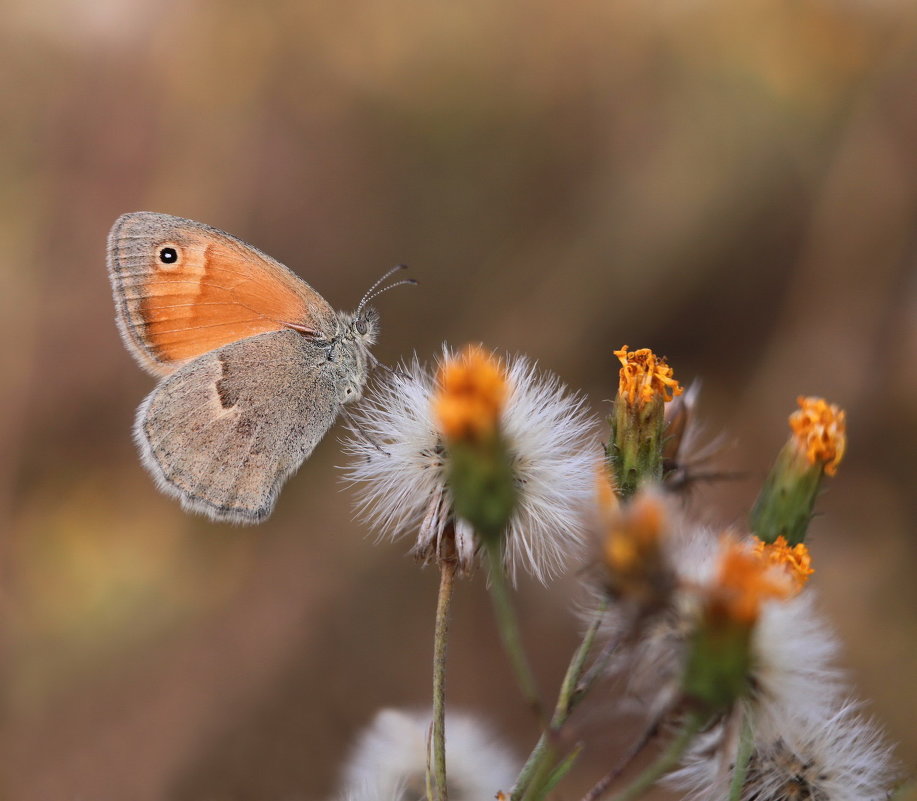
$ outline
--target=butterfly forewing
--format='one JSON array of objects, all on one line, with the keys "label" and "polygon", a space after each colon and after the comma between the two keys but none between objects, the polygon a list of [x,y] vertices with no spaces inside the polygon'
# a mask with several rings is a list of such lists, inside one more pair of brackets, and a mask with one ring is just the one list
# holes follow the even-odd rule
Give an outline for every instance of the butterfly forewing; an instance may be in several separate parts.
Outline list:
[{"label": "butterfly forewing", "polygon": [[225,232],[182,218],[149,212],[137,212],[120,216],[109,233],[108,262],[119,326],[129,348],[144,368],[164,376],[189,360],[227,344],[265,332],[283,330],[292,325],[328,336],[333,332],[335,314],[329,304],[307,284],[280,263]]}]

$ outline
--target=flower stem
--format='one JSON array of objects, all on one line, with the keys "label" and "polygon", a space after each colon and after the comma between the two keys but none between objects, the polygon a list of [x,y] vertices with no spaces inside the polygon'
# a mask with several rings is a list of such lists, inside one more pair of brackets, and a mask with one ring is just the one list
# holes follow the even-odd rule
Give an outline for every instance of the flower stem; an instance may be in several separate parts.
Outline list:
[{"label": "flower stem", "polygon": [[[524,796],[529,797],[529,785],[540,776],[545,774],[547,764],[553,760],[555,750],[551,745],[551,740],[566,722],[572,711],[588,690],[596,675],[591,669],[588,674],[584,675],[585,663],[592,648],[605,611],[609,603],[604,600],[593,622],[587,630],[568,667],[560,690],[549,730],[541,735],[520,773],[511,794],[511,801],[517,801]],[[593,678],[586,681],[591,673]]]},{"label": "flower stem", "polygon": [[624,771],[652,740],[658,731],[659,725],[659,718],[648,726],[624,757],[587,792],[581,801],[597,801],[608,789],[611,785]]},{"label": "flower stem", "polygon": [[548,796],[559,783],[570,771],[584,748],[583,744],[578,744],[574,749],[552,772],[542,787],[539,795],[543,798]]},{"label": "flower stem", "polygon": [[612,797],[611,801],[632,801],[640,796],[667,772],[675,766],[688,748],[693,737],[701,727],[702,719],[696,714],[692,714],[686,721],[678,735],[661,755],[641,773],[634,780],[631,784]]},{"label": "flower stem", "polygon": [[527,657],[523,648],[516,615],[510,600],[503,563],[500,542],[488,539],[484,540],[489,565],[490,583],[489,588],[499,632],[521,691],[539,721],[544,720],[539,691]]},{"label": "flower stem", "polygon": [[440,581],[435,623],[433,669],[433,704],[432,741],[428,759],[427,774],[428,793],[432,790],[431,801],[447,801],[445,734],[445,679],[449,616],[456,571],[456,562],[452,560],[442,560],[441,565]]},{"label": "flower stem", "polygon": [[750,761],[754,748],[754,737],[750,710],[746,709],[743,715],[742,726],[729,794],[729,801],[740,801]]}]

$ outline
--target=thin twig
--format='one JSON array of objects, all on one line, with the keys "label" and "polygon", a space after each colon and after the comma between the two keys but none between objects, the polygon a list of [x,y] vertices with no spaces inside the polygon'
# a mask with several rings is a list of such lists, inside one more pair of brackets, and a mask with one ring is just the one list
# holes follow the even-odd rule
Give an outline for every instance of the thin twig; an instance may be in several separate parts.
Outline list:
[{"label": "thin twig", "polygon": [[657,718],[650,726],[646,728],[640,737],[634,744],[621,761],[598,781],[583,797],[582,801],[597,801],[620,776],[633,761],[653,739],[658,732],[661,720]]},{"label": "thin twig", "polygon": [[[651,764],[635,778],[633,782],[611,798],[611,801],[632,801],[640,796],[678,763],[690,744],[694,736],[701,727],[701,718],[697,715],[691,715],[685,722],[677,737],[672,741],[667,749]],[[602,793],[593,796],[591,791],[583,799],[590,798],[597,799]],[[641,751],[645,743],[638,743]],[[612,777],[608,784],[616,778]]]}]

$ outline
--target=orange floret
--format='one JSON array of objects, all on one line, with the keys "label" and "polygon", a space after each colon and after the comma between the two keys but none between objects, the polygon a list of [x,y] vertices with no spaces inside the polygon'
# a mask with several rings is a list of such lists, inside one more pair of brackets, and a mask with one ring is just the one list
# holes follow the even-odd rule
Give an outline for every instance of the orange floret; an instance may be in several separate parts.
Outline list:
[{"label": "orange floret", "polygon": [[835,475],[846,448],[845,412],[839,407],[833,404],[829,404],[822,398],[800,396],[796,399],[801,408],[790,415],[789,422],[798,446],[811,464],[823,464],[825,473],[831,476]]},{"label": "orange floret", "polygon": [[783,570],[775,570],[772,565],[754,550],[750,549],[735,541],[727,541],[720,561],[717,581],[713,588],[711,600],[718,612],[735,621],[749,625],[753,624],[759,616],[762,603],[768,600],[785,599],[794,594],[795,588],[788,575]]},{"label": "orange floret", "polygon": [[499,360],[479,346],[467,346],[461,353],[443,362],[437,375],[437,389],[432,400],[434,416],[441,431],[448,440],[478,439],[491,435],[496,430],[509,389],[504,369]]},{"label": "orange floret", "polygon": [[638,402],[647,404],[660,396],[664,402],[670,401],[684,391],[673,375],[673,369],[669,367],[664,357],[658,358],[650,349],[645,348],[630,352],[626,344],[619,350],[613,352],[618,357],[622,366],[619,373],[619,395],[632,405]]},{"label": "orange floret", "polygon": [[771,544],[758,540],[755,547],[755,553],[769,565],[783,567],[796,585],[797,591],[802,589],[808,579],[815,571],[811,566],[811,557],[805,544],[800,543],[793,547],[789,546],[785,537],[781,535]]}]

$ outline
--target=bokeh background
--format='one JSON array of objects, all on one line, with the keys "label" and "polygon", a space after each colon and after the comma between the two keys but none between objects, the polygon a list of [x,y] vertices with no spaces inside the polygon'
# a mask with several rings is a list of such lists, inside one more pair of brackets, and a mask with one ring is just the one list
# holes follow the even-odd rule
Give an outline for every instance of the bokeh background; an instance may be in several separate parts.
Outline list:
[{"label": "bokeh background", "polygon": [[[105,235],[119,213],[141,209],[171,212],[230,230],[293,267],[339,308],[352,308],[365,288],[390,265],[407,261],[423,285],[381,297],[383,336],[375,352],[386,362],[471,340],[526,353],[590,396],[596,415],[605,415],[616,379],[612,348],[650,346],[667,355],[683,382],[702,377],[701,417],[725,442],[715,466],[745,472],[746,479],[698,488],[692,511],[720,526],[742,519],[785,434],[796,394],[822,394],[848,409],[850,452],[820,504],[812,536],[822,608],[845,640],[844,662],[868,711],[885,725],[906,768],[917,765],[917,557],[917,369],[917,6],[881,0],[527,0],[279,0],[6,0],[0,25],[0,359],[0,596],[3,698],[0,743],[2,798],[278,801],[329,797],[350,742],[379,707],[427,704],[436,575],[413,565],[405,544],[378,543],[353,517],[336,428],[286,488],[273,519],[257,529],[237,529],[190,517],[157,491],[139,463],[129,434],[135,407],[152,385],[118,340],[104,261]],[[458,587],[449,666],[449,702],[484,715],[523,754],[534,734],[500,653],[480,575]],[[555,687],[576,639],[576,574],[547,588],[523,582],[517,600],[543,685]],[[605,770],[630,736],[606,692],[578,722],[591,742],[565,798]]]}]

